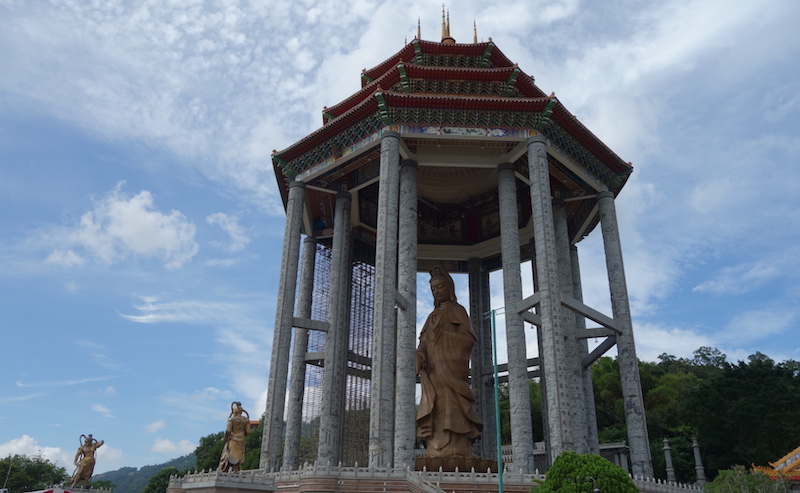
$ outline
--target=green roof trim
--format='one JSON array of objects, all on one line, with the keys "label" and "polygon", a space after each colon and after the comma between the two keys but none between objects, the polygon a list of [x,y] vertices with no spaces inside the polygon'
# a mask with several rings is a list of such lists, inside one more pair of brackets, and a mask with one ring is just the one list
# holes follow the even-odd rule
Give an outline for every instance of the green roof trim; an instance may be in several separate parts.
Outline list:
[{"label": "green roof trim", "polygon": [[550,124],[551,120],[549,119],[553,112],[553,110],[557,103],[557,99],[553,98],[548,103],[540,115],[540,119],[535,128],[537,130],[541,130]]},{"label": "green roof trim", "polygon": [[424,65],[424,58],[422,50],[419,41],[416,39],[412,41],[415,52],[414,63],[418,65]]},{"label": "green roof trim", "polygon": [[492,51],[495,46],[493,42],[489,42],[480,60],[479,67],[483,68],[487,68],[490,66],[490,62],[489,58]]},{"label": "green roof trim", "polygon": [[389,109],[384,97],[381,92],[376,92],[375,95],[378,103],[379,113],[379,118],[384,124],[389,125],[393,123],[393,122],[389,115]]},{"label": "green roof trim", "polygon": [[400,80],[401,86],[404,92],[408,93],[412,92],[410,81],[408,77],[403,62],[397,65],[400,75]]},{"label": "green roof trim", "polygon": [[514,88],[517,78],[522,71],[516,66],[507,80],[504,85],[504,88],[501,94],[502,97],[506,97],[511,96],[514,92]]}]

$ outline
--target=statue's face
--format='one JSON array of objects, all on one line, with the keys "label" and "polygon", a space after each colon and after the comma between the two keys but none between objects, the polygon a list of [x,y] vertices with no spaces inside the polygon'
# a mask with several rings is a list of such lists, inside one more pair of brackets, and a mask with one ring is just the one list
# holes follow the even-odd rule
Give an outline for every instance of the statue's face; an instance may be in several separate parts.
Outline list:
[{"label": "statue's face", "polygon": [[449,301],[451,297],[451,288],[449,283],[444,279],[436,278],[431,280],[430,284],[433,297],[436,302],[442,302]]}]

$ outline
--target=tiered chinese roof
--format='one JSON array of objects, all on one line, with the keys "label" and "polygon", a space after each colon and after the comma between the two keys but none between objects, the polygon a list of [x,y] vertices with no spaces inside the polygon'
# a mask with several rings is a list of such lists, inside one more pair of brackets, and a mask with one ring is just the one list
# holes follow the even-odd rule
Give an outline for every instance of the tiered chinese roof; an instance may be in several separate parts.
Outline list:
[{"label": "tiered chinese roof", "polygon": [[[512,63],[492,41],[458,45],[448,35],[441,43],[415,39],[390,58],[361,74],[361,90],[337,104],[323,109],[323,126],[285,149],[273,153],[273,164],[284,201],[289,180],[298,179],[307,183],[311,192],[306,220],[307,232],[329,220],[333,204],[324,193],[348,190],[357,192],[362,230],[368,235],[377,226],[370,221],[377,192],[380,137],[387,129],[401,134],[403,157],[416,160],[420,165],[421,244],[475,245],[497,236],[495,219],[485,206],[493,200],[492,174],[500,162],[512,162],[523,180],[527,177],[526,138],[540,133],[547,137],[553,193],[568,199],[592,195],[604,189],[618,194],[633,168],[620,158],[572,115],[553,94],[548,95],[536,86],[533,78]],[[573,200],[568,204],[568,219],[573,242],[579,240],[597,224],[596,208],[587,201]],[[520,189],[521,222],[530,218],[530,200]],[[430,220],[426,229],[425,207],[436,219]],[[449,182],[453,187],[443,188],[441,182]]]}]

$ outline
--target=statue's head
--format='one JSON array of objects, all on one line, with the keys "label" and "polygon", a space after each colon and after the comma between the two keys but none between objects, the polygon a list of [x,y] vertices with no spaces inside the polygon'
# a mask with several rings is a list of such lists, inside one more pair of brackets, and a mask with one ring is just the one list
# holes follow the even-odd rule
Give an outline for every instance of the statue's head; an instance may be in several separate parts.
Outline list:
[{"label": "statue's head", "polygon": [[237,416],[242,414],[243,410],[241,403],[241,402],[237,401],[233,401],[231,405],[231,414],[233,415],[237,415]]},{"label": "statue's head", "polygon": [[437,266],[430,270],[431,277],[430,282],[431,289],[434,300],[434,306],[437,307],[442,303],[448,301],[456,302],[454,282],[452,278],[444,268]]}]

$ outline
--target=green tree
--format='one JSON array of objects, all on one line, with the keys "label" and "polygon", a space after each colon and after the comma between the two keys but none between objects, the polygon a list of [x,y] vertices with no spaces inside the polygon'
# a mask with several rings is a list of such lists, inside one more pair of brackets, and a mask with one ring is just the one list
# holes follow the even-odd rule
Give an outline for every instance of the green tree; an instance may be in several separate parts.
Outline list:
[{"label": "green tree", "polygon": [[638,489],[626,472],[606,459],[597,455],[580,455],[571,451],[567,451],[558,456],[546,474],[546,478],[540,489],[540,493],[591,493],[596,486],[604,493],[638,493]]},{"label": "green tree", "polygon": [[715,471],[729,468],[735,465],[764,464],[779,458],[797,446],[796,440],[800,433],[800,379],[796,374],[796,362],[777,363],[760,353],[749,356],[747,363],[741,361],[727,367],[705,379],[687,399],[687,420],[697,428],[697,437],[704,455],[704,461],[713,476]]},{"label": "green tree", "polygon": [[196,468],[198,471],[215,470],[218,466],[224,445],[222,440],[224,436],[224,432],[219,432],[201,437],[198,446],[194,452],[196,459]]},{"label": "green tree", "polygon": [[[217,469],[224,446],[223,438],[225,432],[219,432],[202,437],[199,441],[199,445],[194,452],[196,459],[196,469],[200,471]],[[259,425],[252,429],[245,442],[245,460],[242,465],[243,470],[255,469],[259,468],[261,443],[263,431],[263,424],[259,422]]]},{"label": "green tree", "polygon": [[113,489],[117,486],[111,482],[113,481],[107,480],[93,480],[88,483],[88,487],[94,489]]},{"label": "green tree", "polygon": [[782,479],[773,480],[763,473],[746,470],[744,466],[738,465],[730,469],[720,471],[716,478],[712,482],[704,484],[703,488],[706,493],[727,493],[731,492],[740,493],[784,493],[789,491],[788,484]]},{"label": "green tree", "polygon": [[52,486],[61,484],[67,480],[69,476],[63,467],[59,467],[47,459],[40,456],[29,457],[22,455],[13,455],[0,460],[0,473],[5,481],[6,474],[8,474],[7,490],[11,493],[19,493],[44,489]]},{"label": "green tree", "polygon": [[147,486],[142,491],[142,493],[165,493],[168,487],[170,475],[181,475],[177,468],[173,467],[168,467],[162,469],[148,481]]}]

